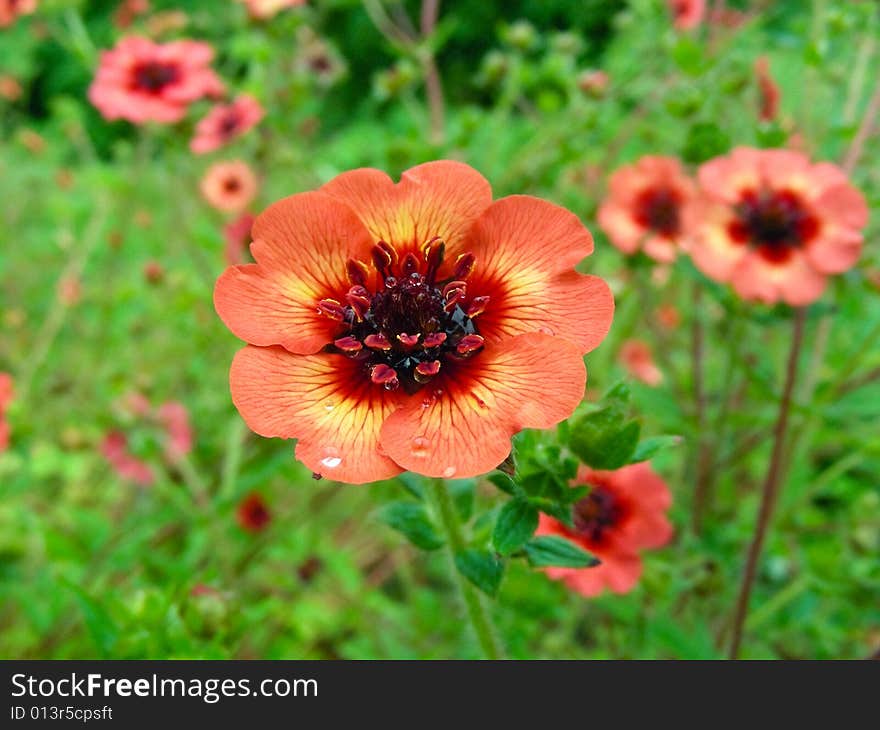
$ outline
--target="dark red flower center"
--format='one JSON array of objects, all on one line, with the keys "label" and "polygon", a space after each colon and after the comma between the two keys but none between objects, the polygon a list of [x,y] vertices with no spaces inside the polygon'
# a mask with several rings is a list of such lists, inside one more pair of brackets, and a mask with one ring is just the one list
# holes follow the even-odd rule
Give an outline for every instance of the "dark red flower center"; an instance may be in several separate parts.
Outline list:
[{"label": "dark red flower center", "polygon": [[637,223],[663,236],[673,237],[680,232],[680,208],[682,200],[678,192],[669,188],[650,188],[640,193],[635,202],[635,218]]},{"label": "dark red flower center", "polygon": [[587,496],[575,503],[573,510],[574,528],[576,533],[592,542],[601,542],[607,531],[618,525],[625,515],[625,507],[618,497],[612,492],[601,487],[593,487]]},{"label": "dark red flower center", "polygon": [[179,80],[180,73],[176,64],[149,61],[138,65],[134,68],[133,77],[135,88],[152,93],[157,93],[167,86]]},{"label": "dark red flower center", "polygon": [[229,109],[220,120],[219,127],[219,134],[225,138],[231,137],[239,128],[241,121],[239,113],[234,109]]},{"label": "dark red flower center", "polygon": [[225,192],[232,194],[238,192],[241,188],[241,182],[239,178],[234,176],[230,176],[225,179],[223,183],[223,188]]},{"label": "dark red flower center", "polygon": [[265,503],[259,495],[251,495],[244,500],[239,506],[238,511],[238,518],[242,527],[251,531],[259,531],[266,527],[271,520],[271,515]]},{"label": "dark red flower center", "polygon": [[750,190],[743,193],[735,209],[736,218],[728,225],[728,233],[735,242],[754,246],[764,258],[773,262],[785,262],[794,250],[801,247],[815,237],[819,228],[819,222],[796,192],[786,190],[778,191],[763,190],[759,192]]},{"label": "dark red flower center", "polygon": [[444,256],[445,244],[438,238],[433,238],[423,248],[421,258],[410,252],[401,261],[394,247],[382,240],[372,248],[372,262],[381,282],[376,292],[367,289],[369,266],[352,258],[347,262],[347,276],[352,285],[346,294],[344,303],[333,299],[318,301],[318,312],[340,323],[340,336],[324,350],[362,362],[365,373],[373,382],[389,390],[401,387],[411,395],[433,380],[443,366],[463,362],[483,350],[483,342],[474,320],[485,308],[489,300],[487,296],[469,297],[467,279],[474,267],[474,257],[468,253],[457,258],[451,277],[438,282],[437,275]]}]

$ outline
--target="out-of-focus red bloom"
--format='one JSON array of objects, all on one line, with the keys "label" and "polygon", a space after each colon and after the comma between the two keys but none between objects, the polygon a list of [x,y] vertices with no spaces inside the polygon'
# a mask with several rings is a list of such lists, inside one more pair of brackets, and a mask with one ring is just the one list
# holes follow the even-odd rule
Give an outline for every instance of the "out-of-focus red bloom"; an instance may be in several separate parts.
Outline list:
[{"label": "out-of-focus red bloom", "polygon": [[256,175],[244,161],[238,161],[216,163],[209,168],[203,177],[200,186],[202,194],[208,203],[220,211],[236,213],[246,208],[253,200],[257,193],[258,185]]},{"label": "out-of-focus red bloom", "polygon": [[780,90],[771,75],[767,56],[761,56],[755,62],[755,71],[759,94],[759,117],[761,121],[768,122],[772,121],[778,116],[780,97]]},{"label": "out-of-focus red bloom", "polygon": [[670,331],[679,327],[681,320],[680,314],[677,308],[673,304],[667,303],[658,306],[656,312],[656,319],[659,325],[665,330]]},{"label": "out-of-focus red bloom", "polygon": [[144,37],[130,36],[120,40],[112,50],[102,51],[100,63],[96,76],[89,90],[89,98],[107,120],[124,119],[136,124],[151,122],[174,123],[183,118],[190,103],[207,96],[218,96],[224,92],[223,84],[210,67],[214,54],[210,45],[192,40],[179,40],[159,45]]},{"label": "out-of-focus red bloom", "polygon": [[190,144],[191,150],[197,154],[202,154],[218,149],[249,130],[253,127],[262,119],[264,112],[257,100],[248,95],[241,95],[229,104],[218,104],[197,124],[194,137]]},{"label": "out-of-focus red bloom", "polygon": [[606,92],[610,81],[610,77],[605,71],[599,70],[593,70],[584,72],[578,76],[578,86],[584,92],[593,96],[600,97]]},{"label": "out-of-focus red bloom", "polygon": [[631,339],[624,342],[621,346],[619,354],[619,360],[623,367],[631,376],[651,386],[659,385],[663,379],[663,374],[655,364],[650,346],[642,340]]},{"label": "out-of-focus red bloom", "polygon": [[232,265],[241,265],[248,262],[248,245],[251,239],[251,232],[255,219],[253,215],[246,212],[224,226],[223,230],[225,241],[224,253],[227,264]]},{"label": "out-of-focus red bloom", "polygon": [[149,0],[123,0],[116,9],[113,18],[114,25],[118,28],[123,29],[130,27],[136,18],[146,13],[150,10],[150,4]]},{"label": "out-of-focus red bloom", "polygon": [[651,258],[664,263],[674,261],[684,234],[681,211],[694,195],[694,186],[677,159],[668,157],[644,156],[634,164],[623,167],[614,172],[609,181],[609,191],[598,212],[598,222],[615,246],[628,255],[632,255],[640,249]]},{"label": "out-of-focus red bloom", "polygon": [[190,453],[193,446],[193,432],[190,425],[188,411],[181,402],[171,401],[161,405],[158,411],[158,417],[166,432],[165,450],[169,459],[175,461]]},{"label": "out-of-focus red bloom", "polygon": [[238,0],[238,2],[245,4],[251,16],[258,19],[267,19],[272,17],[283,9],[295,7],[305,4],[306,0]]},{"label": "out-of-focus red bloom", "polygon": [[143,268],[144,277],[149,284],[157,284],[161,282],[164,277],[164,268],[157,260],[151,260],[146,262]]},{"label": "out-of-focus red bloom", "polygon": [[65,306],[74,306],[80,301],[82,290],[80,280],[75,276],[65,276],[59,281],[58,288],[58,298]]},{"label": "out-of-focus red bloom", "polygon": [[238,506],[236,512],[237,521],[241,528],[249,532],[257,533],[265,529],[271,521],[271,515],[268,506],[262,496],[255,492],[250,494],[241,501]]},{"label": "out-of-focus red bloom", "polygon": [[6,411],[14,396],[14,388],[12,376],[8,373],[4,372],[0,372],[0,454],[9,447],[11,429],[6,417]]},{"label": "out-of-focus red bloom", "polygon": [[15,77],[8,74],[4,74],[0,76],[0,97],[9,101],[16,101],[21,98],[23,91],[20,83]]},{"label": "out-of-focus red bloom", "polygon": [[318,191],[290,196],[269,207],[255,220],[251,250],[257,263],[229,268],[217,281],[213,302],[221,318],[234,333],[249,343],[234,359],[230,380],[233,401],[249,426],[264,437],[297,438],[296,456],[314,472],[343,482],[363,483],[391,477],[405,469],[436,477],[466,477],[489,472],[508,456],[511,436],[523,428],[548,428],[570,415],[583,396],[585,377],[582,355],[598,346],[610,328],[614,301],[604,280],[576,272],[574,266],[593,251],[592,237],[575,215],[546,201],[515,195],[493,202],[490,184],[473,169],[459,162],[441,161],[420,165],[405,172],[397,185],[380,170],[360,169],[340,175]]},{"label": "out-of-focus red bloom", "polygon": [[37,7],[37,0],[0,0],[0,28],[9,26],[20,16],[34,13]]},{"label": "out-of-focus red bloom", "polygon": [[101,453],[121,479],[146,487],[151,486],[154,482],[154,477],[149,465],[130,454],[128,450],[128,440],[124,433],[117,431],[112,431],[105,436],[100,448]]},{"label": "out-of-focus red bloom", "polygon": [[576,483],[590,486],[591,492],[573,506],[574,524],[571,528],[554,518],[541,514],[536,535],[559,535],[573,541],[602,561],[598,566],[580,569],[570,568],[545,568],[548,577],[564,581],[569,588],[589,597],[601,594],[606,588],[616,593],[627,593],[635,587],[644,568],[638,552],[643,549],[658,548],[668,543],[673,534],[673,528],[665,515],[671,505],[671,495],[665,483],[651,468],[647,461],[612,471],[598,471],[582,468]]},{"label": "out-of-focus red bloom", "polygon": [[709,24],[729,29],[735,29],[743,25],[749,16],[745,12],[717,3],[715,3],[708,13],[707,21]]},{"label": "out-of-focus red bloom", "polygon": [[675,27],[680,30],[690,30],[700,25],[703,20],[706,9],[706,0],[666,0],[670,10],[673,15],[673,23]]},{"label": "out-of-focus red bloom", "polygon": [[686,211],[686,226],[691,234],[688,249],[697,267],[713,280],[730,283],[743,299],[774,303],[781,300],[793,306],[805,305],[821,297],[828,276],[846,271],[857,262],[862,248],[862,230],[867,223],[868,209],[862,194],[851,185],[842,169],[828,163],[812,164],[805,155],[793,151],[737,148],[730,154],[707,162],[699,170],[700,195]]},{"label": "out-of-focus red bloom", "polygon": [[142,393],[135,391],[129,393],[124,396],[122,404],[124,409],[132,415],[143,419],[147,418],[151,415],[152,409],[149,399]]}]

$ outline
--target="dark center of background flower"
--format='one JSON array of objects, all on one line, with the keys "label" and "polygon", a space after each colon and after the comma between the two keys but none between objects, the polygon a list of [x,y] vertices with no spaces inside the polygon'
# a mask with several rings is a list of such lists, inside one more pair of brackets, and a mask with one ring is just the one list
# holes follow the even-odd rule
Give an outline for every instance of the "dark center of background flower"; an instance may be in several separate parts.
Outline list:
[{"label": "dark center of background flower", "polygon": [[235,193],[239,191],[241,187],[240,179],[234,176],[230,176],[225,179],[223,183],[223,188],[225,192],[230,193]]},{"label": "dark center of background flower", "polygon": [[788,190],[778,191],[745,191],[735,209],[736,217],[728,226],[729,234],[736,242],[753,245],[768,261],[781,262],[787,260],[793,251],[811,240],[818,232],[819,224],[798,194]]},{"label": "dark center of background flower", "polygon": [[220,134],[224,137],[231,137],[237,130],[240,123],[240,118],[238,113],[233,109],[229,109],[220,120],[219,129]]},{"label": "dark center of background flower", "polygon": [[179,70],[175,64],[171,64],[152,61],[138,65],[134,69],[133,74],[134,84],[136,88],[152,93],[157,93],[167,86],[177,81],[179,77]]},{"label": "dark center of background flower", "polygon": [[635,219],[641,225],[663,236],[672,237],[678,234],[680,227],[680,214],[681,196],[674,190],[666,188],[649,188],[641,193],[637,198],[635,204]]},{"label": "dark center of background flower", "polygon": [[601,487],[592,487],[591,491],[587,496],[575,503],[573,510],[574,527],[575,532],[593,542],[601,542],[607,530],[618,524],[623,517],[625,512],[624,507],[618,498],[611,492]]},{"label": "dark center of background flower", "polygon": [[424,246],[421,258],[410,252],[400,261],[394,247],[381,240],[372,250],[372,263],[382,282],[381,288],[373,293],[367,289],[369,266],[352,258],[347,262],[347,275],[352,285],[345,297],[345,303],[328,298],[318,302],[318,312],[339,322],[343,334],[324,350],[362,362],[365,374],[375,383],[389,390],[401,387],[408,393],[414,393],[427,384],[440,372],[441,366],[463,362],[483,350],[483,342],[474,320],[485,308],[489,300],[486,296],[468,297],[466,280],[474,267],[474,257],[469,253],[458,256],[451,278],[437,282],[437,273],[443,260],[445,245],[439,238],[433,238]]}]

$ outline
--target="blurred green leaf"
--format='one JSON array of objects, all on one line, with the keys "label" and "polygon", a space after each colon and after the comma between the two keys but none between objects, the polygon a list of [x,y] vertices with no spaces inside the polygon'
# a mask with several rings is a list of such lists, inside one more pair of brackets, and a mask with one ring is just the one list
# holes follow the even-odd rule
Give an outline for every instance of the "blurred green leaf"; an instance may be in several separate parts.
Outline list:
[{"label": "blurred green leaf", "polygon": [[425,550],[433,550],[438,549],[444,545],[444,541],[435,529],[422,505],[410,502],[396,502],[386,506],[382,511],[381,516],[382,520],[391,527],[401,533],[414,545]]},{"label": "blurred green leaf", "polygon": [[524,499],[514,499],[505,504],[498,516],[492,538],[493,543],[497,551],[502,554],[508,554],[520,548],[524,543],[530,539],[538,525],[538,510]]},{"label": "blurred green leaf", "polygon": [[646,461],[650,459],[662,450],[678,445],[682,440],[680,436],[670,435],[665,435],[643,439],[638,445],[630,458],[630,463],[634,463]]},{"label": "blurred green leaf", "polygon": [[569,445],[572,451],[587,465],[593,468],[612,470],[629,463],[637,447],[641,427],[639,422],[634,420],[627,421],[619,408],[607,407],[581,417],[572,426]]},{"label": "blurred green leaf", "polygon": [[478,549],[467,549],[455,554],[455,564],[460,573],[479,589],[488,595],[493,597],[497,594],[504,572],[504,563],[500,558],[490,551]]},{"label": "blurred green leaf", "polygon": [[534,567],[564,567],[579,568],[596,566],[601,562],[589,553],[565,538],[555,535],[543,535],[535,538],[525,544],[524,549],[529,564]]}]

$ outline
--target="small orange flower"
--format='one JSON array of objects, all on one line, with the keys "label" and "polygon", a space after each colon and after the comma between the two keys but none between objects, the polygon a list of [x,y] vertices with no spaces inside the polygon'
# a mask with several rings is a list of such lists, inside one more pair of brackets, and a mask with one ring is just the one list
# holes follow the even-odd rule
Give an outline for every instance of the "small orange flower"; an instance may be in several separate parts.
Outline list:
[{"label": "small orange flower", "polygon": [[137,17],[144,14],[150,10],[150,4],[149,0],[123,0],[119,5],[114,13],[113,18],[114,25],[118,28],[125,29],[131,26]]},{"label": "small orange flower", "polygon": [[619,361],[627,372],[633,377],[651,386],[658,386],[662,381],[664,376],[654,362],[650,346],[642,340],[631,339],[624,342],[621,346],[619,354]]},{"label": "small orange flower", "polygon": [[656,319],[658,324],[665,330],[670,331],[678,328],[681,321],[681,316],[676,306],[670,303],[658,305],[656,312]]},{"label": "small orange flower", "polygon": [[707,162],[699,170],[700,195],[686,211],[686,226],[692,234],[688,248],[696,266],[712,279],[730,283],[743,299],[774,303],[781,300],[793,306],[805,305],[821,297],[829,275],[842,273],[852,267],[859,258],[868,211],[863,195],[849,183],[843,171],[829,163],[812,164],[804,154],[787,150],[762,150],[740,147],[730,154]]},{"label": "small orange flower", "polygon": [[100,449],[101,453],[119,477],[125,481],[129,481],[144,487],[152,486],[154,482],[154,476],[148,464],[129,453],[128,448],[128,440],[124,433],[117,431],[111,431],[106,435],[101,444]]},{"label": "small orange flower", "polygon": [[586,71],[580,74],[577,80],[578,86],[583,92],[596,97],[600,97],[604,95],[608,88],[610,82],[610,78],[606,71],[599,70]]},{"label": "small orange flower", "polygon": [[0,77],[0,97],[12,102],[16,101],[21,98],[23,91],[20,83],[14,76],[7,74],[2,74]]},{"label": "small orange flower", "polygon": [[666,0],[669,8],[673,15],[673,23],[676,29],[681,30],[689,30],[695,28],[701,24],[706,10],[706,4],[705,0]]},{"label": "small orange flower", "polygon": [[113,49],[103,51],[96,76],[89,90],[89,99],[107,120],[124,119],[136,124],[152,121],[172,124],[183,118],[190,103],[206,96],[218,96],[224,92],[223,83],[209,67],[215,53],[209,44],[188,40],[181,40],[160,44],[140,36],[130,36],[120,40]]},{"label": "small orange flower", "polygon": [[57,293],[59,300],[63,304],[70,307],[74,306],[80,301],[82,292],[81,282],[77,276],[70,275],[62,277],[59,281]]},{"label": "small orange flower", "polygon": [[588,597],[597,596],[607,589],[620,594],[632,591],[641,576],[643,566],[638,552],[642,549],[658,548],[668,543],[673,534],[673,529],[665,514],[671,505],[671,495],[665,483],[651,468],[646,461],[611,471],[598,471],[582,468],[576,483],[590,486],[590,493],[575,504],[573,510],[574,526],[570,527],[542,513],[536,535],[559,535],[575,542],[600,560],[600,565],[583,569],[551,567],[544,570],[550,578],[564,581],[568,587]]},{"label": "small orange flower", "polygon": [[173,462],[178,461],[192,451],[194,438],[193,431],[190,425],[188,409],[181,403],[176,401],[169,401],[160,406],[157,413],[158,419],[165,431],[165,454]]},{"label": "small orange flower", "polygon": [[397,185],[380,170],[360,169],[340,175],[318,191],[293,195],[271,206],[255,220],[251,250],[257,263],[228,268],[217,282],[214,297],[217,312],[232,332],[249,343],[234,359],[230,379],[233,401],[249,426],[264,437],[297,438],[296,456],[314,472],[348,483],[363,483],[391,477],[406,469],[435,477],[466,477],[489,472],[508,456],[511,436],[523,428],[548,428],[569,416],[584,394],[585,374],[582,355],[598,346],[610,327],[614,301],[604,280],[575,272],[574,265],[592,252],[592,238],[575,215],[532,196],[511,196],[493,202],[490,184],[472,168],[457,162],[439,160],[407,170]]},{"label": "small orange flower", "polygon": [[761,56],[755,62],[755,71],[759,94],[759,120],[766,122],[772,122],[778,115],[780,98],[780,91],[770,72],[769,62],[766,56]]},{"label": "small orange flower", "polygon": [[197,154],[203,154],[218,149],[255,126],[262,118],[264,114],[262,107],[254,98],[248,95],[241,95],[229,104],[216,105],[196,126],[195,135],[190,144],[190,149]]},{"label": "small orange flower", "polygon": [[37,0],[0,0],[0,28],[9,26],[20,16],[34,13],[37,7]]},{"label": "small orange flower", "polygon": [[306,0],[236,0],[239,2],[245,4],[251,16],[258,19],[268,19],[284,9],[304,5]]},{"label": "small orange flower", "polygon": [[634,164],[619,168],[609,179],[609,192],[598,212],[598,222],[615,246],[628,255],[632,255],[641,248],[646,255],[660,262],[668,263],[675,259],[683,234],[681,211],[694,195],[694,186],[675,158],[651,156],[644,156]]},{"label": "small orange flower", "polygon": [[257,178],[251,169],[244,161],[238,161],[216,163],[209,168],[202,179],[200,186],[203,197],[214,207],[220,211],[236,213],[246,208],[253,200],[256,195],[258,187]]},{"label": "small orange flower", "polygon": [[266,528],[271,521],[271,514],[265,501],[259,493],[251,493],[240,502],[236,511],[236,518],[241,528],[249,532],[256,533],[260,532]]},{"label": "small orange flower", "polygon": [[4,372],[0,372],[0,454],[8,448],[10,441],[10,426],[6,418],[6,411],[14,396],[13,377],[8,373]]}]

